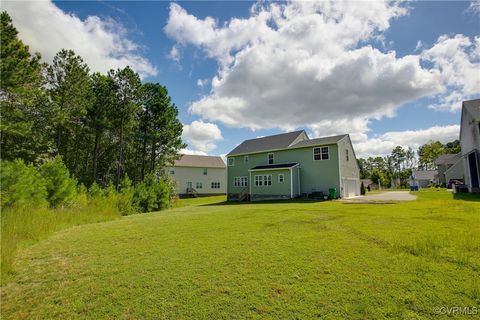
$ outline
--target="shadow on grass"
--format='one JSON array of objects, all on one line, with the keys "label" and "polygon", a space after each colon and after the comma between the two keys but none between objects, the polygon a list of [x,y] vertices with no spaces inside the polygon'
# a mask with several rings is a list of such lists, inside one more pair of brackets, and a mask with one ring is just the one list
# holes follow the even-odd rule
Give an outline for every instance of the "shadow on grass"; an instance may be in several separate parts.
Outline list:
[{"label": "shadow on grass", "polygon": [[459,200],[469,201],[480,202],[480,193],[454,193],[453,195],[454,199]]},{"label": "shadow on grass", "polygon": [[219,202],[200,205],[201,206],[210,206],[231,205],[238,205],[259,204],[282,204],[301,203],[306,204],[304,203],[309,203],[328,202],[328,200],[310,199],[303,199],[299,198],[297,199],[277,200],[251,201],[240,201],[242,202],[234,201],[225,201]]}]

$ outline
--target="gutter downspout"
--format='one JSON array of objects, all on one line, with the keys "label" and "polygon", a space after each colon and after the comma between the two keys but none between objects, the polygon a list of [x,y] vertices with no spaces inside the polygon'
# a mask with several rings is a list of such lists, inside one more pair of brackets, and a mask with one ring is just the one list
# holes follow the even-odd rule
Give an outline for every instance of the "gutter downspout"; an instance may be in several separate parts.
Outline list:
[{"label": "gutter downspout", "polygon": [[290,181],[291,193],[290,191],[291,195],[291,200],[293,197],[293,172],[291,167],[290,170]]}]

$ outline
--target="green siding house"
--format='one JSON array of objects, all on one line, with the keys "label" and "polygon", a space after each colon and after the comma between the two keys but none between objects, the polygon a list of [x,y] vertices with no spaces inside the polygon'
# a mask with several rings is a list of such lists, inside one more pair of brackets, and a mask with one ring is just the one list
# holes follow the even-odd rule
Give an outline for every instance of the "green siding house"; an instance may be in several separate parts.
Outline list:
[{"label": "green siding house", "polygon": [[330,188],[336,188],[338,197],[352,197],[360,194],[360,188],[359,169],[349,135],[343,135],[312,139],[311,140],[303,130],[288,133],[254,139],[244,141],[227,155],[227,194],[229,200],[243,200],[248,199],[252,201],[274,199],[288,199],[311,194],[328,194]]}]

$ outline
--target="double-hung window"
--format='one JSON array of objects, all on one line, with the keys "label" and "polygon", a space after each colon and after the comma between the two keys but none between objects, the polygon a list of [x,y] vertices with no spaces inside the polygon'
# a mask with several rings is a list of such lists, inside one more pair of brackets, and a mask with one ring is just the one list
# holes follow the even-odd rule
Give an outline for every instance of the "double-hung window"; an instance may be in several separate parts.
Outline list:
[{"label": "double-hung window", "polygon": [[244,162],[247,163],[248,163],[249,159],[249,157],[250,156],[246,155],[244,157]]},{"label": "double-hung window", "polygon": [[241,176],[243,177],[234,177],[234,187],[247,187],[248,185],[248,181],[246,176]]},{"label": "double-hung window", "polygon": [[203,175],[207,175],[208,174],[208,170],[209,169],[205,168],[203,170]]},{"label": "double-hung window", "polygon": [[272,184],[272,175],[270,174],[266,174],[268,175],[256,175],[255,178],[255,186],[271,186]]},{"label": "double-hung window", "polygon": [[196,189],[202,189],[202,182],[196,182]]},{"label": "double-hung window", "polygon": [[269,166],[270,164],[274,164],[274,153],[268,153],[267,157],[268,161]]},{"label": "double-hung window", "polygon": [[349,154],[348,149],[345,149],[346,155],[346,161],[349,161]]},{"label": "double-hung window", "polygon": [[278,181],[279,183],[283,183],[284,181],[284,174],[278,174]]},{"label": "double-hung window", "polygon": [[328,160],[329,158],[329,147],[316,147],[314,148],[313,149],[313,156],[314,160]]},{"label": "double-hung window", "polygon": [[234,159],[235,158],[231,157],[227,159],[228,163],[228,166],[234,166]]}]

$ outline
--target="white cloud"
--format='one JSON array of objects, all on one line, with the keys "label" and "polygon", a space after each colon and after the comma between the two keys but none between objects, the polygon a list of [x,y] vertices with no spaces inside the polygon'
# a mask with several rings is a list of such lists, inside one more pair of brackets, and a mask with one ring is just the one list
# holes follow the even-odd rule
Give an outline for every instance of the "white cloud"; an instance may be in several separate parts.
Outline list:
[{"label": "white cloud", "polygon": [[458,139],[459,137],[460,125],[449,125],[447,126],[435,126],[425,129],[401,131],[394,131],[374,136],[371,138],[366,138],[362,141],[354,141],[353,143],[357,157],[382,156],[390,154],[393,148],[399,145],[405,147],[412,147],[415,151],[422,145],[432,140],[444,143]]},{"label": "white cloud", "polygon": [[55,54],[62,49],[71,49],[81,56],[93,71],[105,72],[111,69],[121,68],[129,65],[143,77],[157,75],[157,70],[141,53],[142,47],[128,39],[127,30],[119,23],[112,19],[107,18],[103,19],[97,16],[90,16],[83,20],[73,14],[64,12],[50,1],[2,1],[2,9],[7,11],[12,18],[15,26],[19,32],[19,37],[34,51],[40,52],[45,61],[51,62]]},{"label": "white cloud", "polygon": [[201,88],[205,87],[207,84],[208,86],[209,80],[210,79],[197,79],[197,86],[199,86]]},{"label": "white cloud", "polygon": [[169,52],[168,57],[177,63],[180,63],[181,56],[181,52],[180,51],[179,46],[175,45],[173,46],[172,47],[170,53]]},{"label": "white cloud", "polygon": [[197,150],[193,150],[186,148],[185,149],[181,149],[179,153],[181,154],[194,155],[209,155],[205,152]]},{"label": "white cloud", "polygon": [[215,149],[216,147],[215,142],[223,139],[221,132],[217,125],[213,123],[208,123],[201,121],[193,121],[192,123],[183,126],[183,132],[182,137],[186,140],[188,144],[193,150],[202,152],[206,153]]},{"label": "white cloud", "polygon": [[472,0],[467,10],[469,12],[473,14],[480,14],[480,1],[478,0]]},{"label": "white cloud", "polygon": [[191,112],[211,121],[220,121],[232,127],[248,127],[252,129],[309,127],[314,131],[327,123],[346,122],[362,122],[387,116],[393,116],[398,106],[421,97],[437,93],[442,89],[437,80],[438,72],[421,68],[419,56],[406,56],[398,59],[394,51],[384,52],[363,43],[373,39],[381,39],[383,31],[389,29],[391,19],[407,14],[407,10],[392,2],[372,2],[367,6],[361,2],[341,2],[313,2],[257,3],[252,7],[250,17],[243,19],[234,18],[221,26],[211,17],[201,19],[189,14],[177,4],[170,4],[170,15],[164,31],[180,45],[192,45],[202,49],[206,55],[217,60],[219,64],[218,74],[211,81],[211,92],[191,105]]},{"label": "white cloud", "polygon": [[473,42],[466,36],[458,34],[453,37],[446,35],[440,36],[435,44],[430,48],[423,51],[421,55],[423,60],[433,63],[434,67],[439,72],[439,80],[445,88],[445,92],[438,96],[439,102],[431,106],[434,109],[455,111],[461,109],[461,101],[466,100],[480,93],[480,37],[476,37]]}]

